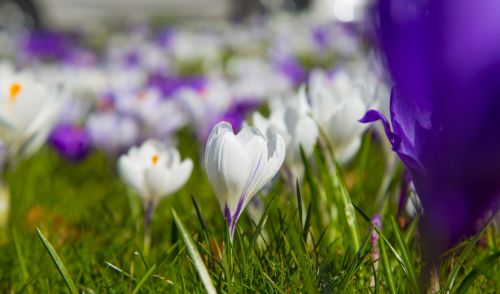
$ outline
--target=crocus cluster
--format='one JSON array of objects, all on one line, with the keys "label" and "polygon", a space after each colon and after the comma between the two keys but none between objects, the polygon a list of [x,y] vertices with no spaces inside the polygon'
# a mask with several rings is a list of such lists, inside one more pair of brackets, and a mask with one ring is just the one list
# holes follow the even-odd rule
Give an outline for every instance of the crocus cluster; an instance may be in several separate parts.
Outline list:
[{"label": "crocus cluster", "polygon": [[[206,172],[227,222],[231,239],[244,209],[266,184],[279,174],[291,185],[302,179],[304,169],[301,148],[306,157],[311,157],[322,132],[334,148],[338,161],[345,164],[354,158],[361,144],[361,137],[366,128],[356,121],[369,107],[378,106],[374,89],[380,80],[371,66],[371,56],[364,45],[361,24],[340,22],[330,18],[325,19],[314,12],[298,16],[278,15],[264,19],[214,26],[183,25],[155,28],[138,22],[119,32],[106,32],[105,42],[96,47],[92,30],[72,34],[46,31],[9,33],[17,43],[10,52],[3,52],[10,60],[0,62],[0,137],[5,158],[15,158],[34,151],[46,141],[65,159],[74,163],[83,160],[94,150],[104,153],[110,161],[117,161],[119,174],[128,187],[143,200],[147,227],[154,209],[163,197],[174,194],[186,184],[194,167],[192,159],[181,160],[182,149],[177,146],[177,134],[184,131],[198,141],[200,153],[204,153]],[[269,115],[263,115],[262,109],[270,109]]]}]

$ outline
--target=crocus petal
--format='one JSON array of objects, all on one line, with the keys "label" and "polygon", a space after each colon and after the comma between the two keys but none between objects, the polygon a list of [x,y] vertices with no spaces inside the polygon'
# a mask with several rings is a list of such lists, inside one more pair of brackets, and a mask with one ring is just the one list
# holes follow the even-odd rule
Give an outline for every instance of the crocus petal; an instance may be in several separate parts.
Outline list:
[{"label": "crocus petal", "polygon": [[137,166],[130,158],[126,157],[120,157],[118,164],[118,168],[121,175],[125,182],[133,188],[138,194],[142,196],[147,194],[145,187],[145,182],[141,167]]},{"label": "crocus petal", "polygon": [[310,156],[312,153],[318,137],[319,133],[318,127],[312,118],[305,116],[298,121],[295,127],[295,136],[297,139],[296,141],[301,145],[302,145],[307,156]]},{"label": "crocus petal", "polygon": [[394,150],[397,150],[400,140],[396,138],[394,133],[392,132],[390,124],[385,116],[380,112],[372,109],[367,111],[363,117],[359,120],[359,122],[364,123],[372,123],[380,120],[383,124],[384,130],[389,141],[393,147]]},{"label": "crocus petal", "polygon": [[158,200],[161,196],[165,196],[169,190],[167,179],[173,175],[166,169],[159,166],[153,166],[148,168],[144,171],[144,177],[146,186],[148,190],[149,197],[154,200]]},{"label": "crocus petal", "polygon": [[187,159],[182,161],[179,165],[175,167],[175,173],[171,173],[170,177],[168,179],[164,179],[167,183],[168,189],[166,189],[166,195],[170,194],[176,191],[186,184],[192,172],[193,167],[193,163],[191,159]]},{"label": "crocus petal", "polygon": [[231,211],[235,211],[237,206],[238,199],[235,199],[234,195],[241,195],[245,184],[249,175],[251,164],[243,146],[233,133],[231,125],[227,124],[225,121],[215,126],[207,144],[206,163],[207,172],[209,180],[216,193],[222,208],[226,203]]},{"label": "crocus petal", "polygon": [[278,134],[276,134],[270,138],[267,145],[268,157],[266,165],[259,183],[256,187],[254,191],[257,192],[277,173],[283,164],[286,152],[286,145],[284,139]]}]

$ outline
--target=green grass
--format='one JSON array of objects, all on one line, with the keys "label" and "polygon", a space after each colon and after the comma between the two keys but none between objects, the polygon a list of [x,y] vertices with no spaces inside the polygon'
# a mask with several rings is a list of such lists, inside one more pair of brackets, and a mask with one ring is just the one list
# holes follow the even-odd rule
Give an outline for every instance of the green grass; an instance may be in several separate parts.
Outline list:
[{"label": "green grass", "polygon": [[[196,167],[189,182],[182,190],[161,202],[153,216],[151,249],[146,257],[143,252],[143,219],[141,202],[125,188],[117,176],[113,161],[97,153],[77,165],[61,160],[51,149],[45,148],[4,175],[4,182],[10,187],[11,203],[9,223],[0,233],[0,293],[56,293],[73,291],[91,293],[205,293],[211,283],[218,293],[418,293],[424,290],[420,272],[423,267],[416,222],[404,216],[395,220],[400,169],[396,169],[380,206],[377,197],[386,166],[380,147],[367,137],[358,158],[342,170],[334,168],[330,152],[317,149],[312,160],[306,159],[307,173],[303,183],[286,183],[278,178],[261,198],[265,205],[260,218],[252,219],[246,212],[241,216],[232,245],[228,240],[226,225],[203,169]],[[452,293],[495,293],[500,291],[500,248],[498,230],[490,224],[476,236],[463,242],[446,254],[438,271],[441,294],[451,287]],[[374,260],[370,239],[373,228],[368,220],[376,213],[383,213],[378,250],[381,260]],[[196,164],[200,162],[196,145],[188,143],[191,138],[185,136],[180,145],[183,156],[191,156]],[[175,220],[172,210],[179,216]]]}]

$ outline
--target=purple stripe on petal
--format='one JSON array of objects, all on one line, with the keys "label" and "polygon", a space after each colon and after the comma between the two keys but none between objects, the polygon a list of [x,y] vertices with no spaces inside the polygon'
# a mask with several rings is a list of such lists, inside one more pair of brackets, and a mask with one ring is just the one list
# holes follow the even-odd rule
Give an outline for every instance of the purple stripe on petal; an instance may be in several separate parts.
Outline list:
[{"label": "purple stripe on petal", "polygon": [[243,197],[241,197],[238,202],[237,207],[237,208],[233,217],[235,224],[239,218],[240,215],[242,210],[245,198]]},{"label": "purple stripe on petal", "polygon": [[228,224],[228,228],[230,235],[231,242],[233,239],[235,227],[235,224],[236,220],[231,216],[231,212],[226,202],[224,209],[224,215]]}]

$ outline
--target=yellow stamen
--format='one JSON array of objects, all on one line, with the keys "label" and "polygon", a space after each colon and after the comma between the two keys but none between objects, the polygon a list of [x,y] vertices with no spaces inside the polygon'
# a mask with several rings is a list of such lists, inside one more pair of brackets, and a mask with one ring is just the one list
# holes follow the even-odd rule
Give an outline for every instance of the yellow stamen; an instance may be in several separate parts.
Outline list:
[{"label": "yellow stamen", "polygon": [[15,82],[10,85],[9,94],[9,104],[11,104],[15,103],[18,97],[18,96],[22,90],[22,88],[21,84]]},{"label": "yellow stamen", "polygon": [[153,155],[151,158],[152,164],[155,165],[156,165],[159,159],[159,156],[157,155]]}]

